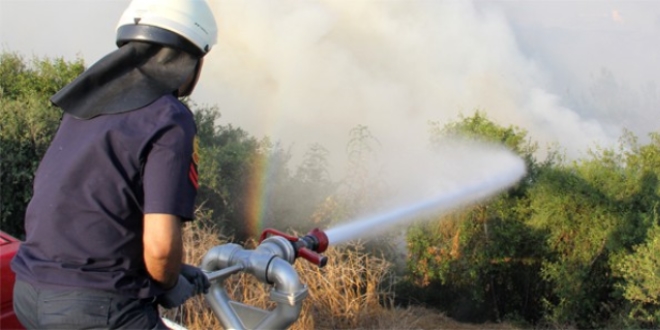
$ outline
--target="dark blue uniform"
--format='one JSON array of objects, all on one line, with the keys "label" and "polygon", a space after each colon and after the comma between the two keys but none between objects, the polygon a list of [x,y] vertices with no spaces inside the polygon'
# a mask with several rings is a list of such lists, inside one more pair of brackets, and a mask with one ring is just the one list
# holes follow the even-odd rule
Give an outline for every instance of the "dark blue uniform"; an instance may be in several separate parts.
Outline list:
[{"label": "dark blue uniform", "polygon": [[165,95],[144,108],[124,113],[99,116],[86,121],[65,114],[58,130],[37,171],[34,184],[34,194],[26,213],[26,240],[11,263],[18,279],[42,289],[84,288],[117,293],[127,297],[148,298],[161,294],[161,290],[148,276],[143,259],[143,214],[148,213],[163,213],[176,215],[185,220],[192,220],[197,186],[195,138],[196,130],[192,113],[172,95]]}]

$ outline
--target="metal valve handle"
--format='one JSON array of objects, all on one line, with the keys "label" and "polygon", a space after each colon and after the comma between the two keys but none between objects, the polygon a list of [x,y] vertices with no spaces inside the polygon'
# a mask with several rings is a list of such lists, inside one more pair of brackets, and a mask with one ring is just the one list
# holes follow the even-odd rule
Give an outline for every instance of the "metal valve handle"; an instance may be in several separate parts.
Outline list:
[{"label": "metal valve handle", "polygon": [[320,268],[324,267],[327,263],[327,257],[320,254],[326,250],[328,246],[328,239],[326,234],[317,228],[311,230],[308,234],[301,238],[287,234],[272,228],[267,228],[261,234],[259,242],[261,242],[270,235],[280,236],[291,242],[296,252],[296,258],[300,257],[311,263],[316,265]]}]

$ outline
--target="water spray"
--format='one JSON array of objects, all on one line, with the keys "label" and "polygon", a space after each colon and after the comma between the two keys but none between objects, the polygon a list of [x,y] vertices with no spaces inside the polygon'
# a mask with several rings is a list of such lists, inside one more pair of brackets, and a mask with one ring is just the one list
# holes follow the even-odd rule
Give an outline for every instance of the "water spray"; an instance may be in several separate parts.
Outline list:
[{"label": "water spray", "polygon": [[326,230],[327,240],[334,245],[361,238],[378,234],[394,226],[418,218],[423,215],[431,214],[435,216],[446,214],[459,208],[485,199],[513,185],[523,177],[526,172],[524,161],[516,157],[509,157],[506,164],[499,169],[491,176],[483,178],[474,178],[458,186],[439,193],[432,194],[416,201],[388,209],[384,212],[363,217]]},{"label": "water spray", "polygon": [[[520,158],[510,153],[501,153],[497,149],[491,152],[487,149],[467,148],[463,147],[457,149],[469,154],[462,167],[468,169],[467,175],[460,176],[435,166],[436,173],[453,175],[449,177],[437,176],[447,182],[454,183],[448,188],[443,190],[437,186],[433,194],[402,205],[391,204],[389,211],[360,219],[326,230],[314,229],[302,237],[293,236],[274,229],[265,229],[259,239],[259,245],[253,250],[247,250],[236,244],[230,243],[214,247],[204,256],[201,267],[206,273],[212,285],[205,298],[224,327],[232,329],[287,329],[300,315],[303,300],[308,296],[308,287],[302,282],[293,266],[296,259],[301,258],[321,268],[327,264],[328,260],[322,253],[326,251],[330,244],[337,245],[354,239],[372,235],[430,212],[435,215],[445,213],[489,197],[513,185],[521,179],[526,172],[525,164]],[[230,299],[223,285],[227,277],[240,272],[249,273],[261,282],[272,286],[269,297],[277,306],[271,310],[260,309]],[[461,156],[454,153],[445,152],[444,155],[454,157]],[[476,163],[479,168],[470,170],[470,165]]]}]

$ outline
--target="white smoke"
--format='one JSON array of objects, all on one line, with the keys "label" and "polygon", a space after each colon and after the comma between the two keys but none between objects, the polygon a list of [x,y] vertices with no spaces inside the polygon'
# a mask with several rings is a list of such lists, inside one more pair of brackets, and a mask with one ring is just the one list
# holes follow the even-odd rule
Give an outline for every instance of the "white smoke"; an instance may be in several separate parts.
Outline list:
[{"label": "white smoke", "polygon": [[295,143],[298,153],[312,143],[318,142],[335,154],[341,154],[346,146],[349,130],[358,125],[366,125],[381,142],[404,139],[411,143],[426,143],[428,121],[455,121],[460,113],[469,115],[479,108],[500,125],[515,125],[525,129],[543,146],[549,143],[559,143],[573,157],[595,143],[608,144],[618,137],[595,121],[582,118],[574,111],[561,105],[560,98],[546,88],[548,79],[535,62],[522,54],[505,16],[494,10],[478,9],[469,1],[360,1],[326,0],[290,1],[250,0],[216,2],[215,6],[220,32],[218,45],[207,60],[200,93],[213,95],[225,120],[260,136],[266,135],[288,144]]},{"label": "white smoke", "polygon": [[[202,104],[218,105],[223,113],[222,123],[230,123],[259,136],[267,135],[295,146],[294,152],[301,153],[311,144],[318,141],[337,155],[344,151],[349,129],[359,124],[367,125],[381,141],[404,139],[414,142],[425,138],[426,121],[454,121],[459,113],[470,114],[478,107],[501,125],[518,125],[529,130],[534,139],[542,143],[557,142],[575,156],[594,143],[606,144],[618,137],[622,126],[642,135],[659,128],[654,119],[660,100],[660,90],[656,82],[660,66],[657,56],[660,52],[660,1],[630,0],[570,1],[446,0],[304,0],[211,0],[220,26],[219,45],[210,53],[199,88],[192,97]],[[88,65],[114,49],[114,36],[117,20],[130,1],[24,0],[2,2],[0,13],[0,48],[30,56],[83,57]],[[39,22],[43,29],[28,29],[28,22]]]}]

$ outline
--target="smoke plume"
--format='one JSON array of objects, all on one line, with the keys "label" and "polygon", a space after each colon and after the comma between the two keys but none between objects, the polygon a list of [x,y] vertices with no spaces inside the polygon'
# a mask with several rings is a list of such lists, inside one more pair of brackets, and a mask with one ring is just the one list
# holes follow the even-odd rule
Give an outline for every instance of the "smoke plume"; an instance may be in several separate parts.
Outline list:
[{"label": "smoke plume", "polygon": [[[219,44],[207,60],[201,93],[213,95],[226,120],[259,136],[266,135],[287,144],[295,144],[294,152],[300,152],[313,143],[319,143],[335,154],[341,154],[346,147],[349,129],[363,124],[385,145],[392,141],[415,144],[426,143],[428,121],[448,121],[457,119],[458,114],[469,114],[479,108],[500,125],[515,125],[528,130],[532,138],[543,146],[557,142],[571,158],[579,156],[592,145],[610,145],[622,133],[616,123],[603,121],[572,108],[562,91],[552,92],[552,77],[535,59],[524,54],[512,28],[502,11],[467,1],[344,1],[336,0],[284,1],[251,0],[247,1],[222,1],[215,4],[220,29]],[[616,24],[623,14],[616,11]]]}]

